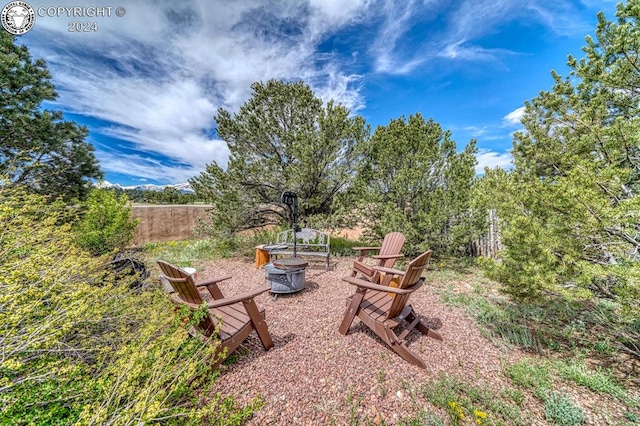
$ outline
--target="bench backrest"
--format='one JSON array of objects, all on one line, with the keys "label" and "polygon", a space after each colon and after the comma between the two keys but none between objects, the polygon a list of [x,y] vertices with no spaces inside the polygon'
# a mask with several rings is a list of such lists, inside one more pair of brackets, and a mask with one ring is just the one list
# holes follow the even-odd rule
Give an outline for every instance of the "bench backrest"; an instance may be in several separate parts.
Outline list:
[{"label": "bench backrest", "polygon": [[[327,233],[309,228],[303,228],[298,232],[296,234],[296,243],[299,245],[313,247],[324,247],[328,251],[330,244],[330,237]],[[287,230],[277,234],[277,244],[282,244],[293,245],[293,229]]]}]

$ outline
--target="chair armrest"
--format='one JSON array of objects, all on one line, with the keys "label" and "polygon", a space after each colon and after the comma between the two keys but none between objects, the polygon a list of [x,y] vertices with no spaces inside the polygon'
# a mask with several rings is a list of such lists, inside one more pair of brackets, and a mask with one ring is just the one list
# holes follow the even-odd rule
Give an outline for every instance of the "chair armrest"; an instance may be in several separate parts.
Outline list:
[{"label": "chair armrest", "polygon": [[400,276],[404,276],[405,272],[393,268],[389,268],[380,266],[372,266],[372,269],[387,274],[391,274]]},{"label": "chair armrest", "polygon": [[230,279],[233,276],[229,275],[225,275],[227,276],[223,276],[214,278],[208,280],[195,283],[195,286],[198,287],[206,286],[211,284],[215,284],[222,281]]},{"label": "chair armrest", "polygon": [[234,296],[212,301],[207,301],[206,303],[209,308],[215,308],[229,305],[243,301],[250,300],[263,293],[270,290],[270,287],[263,286],[252,290],[238,294]]},{"label": "chair armrest", "polygon": [[165,279],[170,282],[183,283],[187,281],[187,278],[179,278],[169,277],[163,274],[160,274],[160,277]]},{"label": "chair armrest", "polygon": [[387,259],[400,258],[405,256],[401,254],[396,254],[398,255],[373,255],[372,258],[377,259]]},{"label": "chair armrest", "polygon": [[368,281],[353,277],[349,276],[344,276],[342,280],[361,288],[365,288],[369,290],[398,294],[407,294],[413,292],[422,286],[424,280],[420,279],[416,284],[411,287],[403,289],[381,285],[375,284]]}]

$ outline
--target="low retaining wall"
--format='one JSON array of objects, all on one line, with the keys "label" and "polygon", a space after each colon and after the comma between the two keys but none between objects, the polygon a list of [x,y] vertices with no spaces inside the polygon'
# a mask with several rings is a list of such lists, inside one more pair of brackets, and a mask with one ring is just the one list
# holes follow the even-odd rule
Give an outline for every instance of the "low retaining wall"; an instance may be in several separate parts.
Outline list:
[{"label": "low retaining wall", "polygon": [[189,239],[193,236],[193,227],[198,224],[200,218],[207,219],[207,211],[212,207],[209,205],[134,205],[132,208],[132,218],[139,218],[139,223],[136,229],[133,242],[133,246],[141,246],[150,242],[158,242]]}]

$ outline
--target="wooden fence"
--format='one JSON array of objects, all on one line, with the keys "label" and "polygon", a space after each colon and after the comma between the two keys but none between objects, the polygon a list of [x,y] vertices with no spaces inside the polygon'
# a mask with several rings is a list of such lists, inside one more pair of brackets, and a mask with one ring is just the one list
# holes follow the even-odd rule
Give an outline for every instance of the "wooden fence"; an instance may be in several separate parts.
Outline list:
[{"label": "wooden fence", "polygon": [[[133,245],[141,246],[149,242],[155,242],[187,239],[193,237],[193,229],[201,219],[207,219],[207,211],[212,207],[208,205],[133,205],[132,216],[141,220],[136,230]],[[499,219],[495,210],[488,210],[489,228],[485,236],[471,243],[469,247],[469,255],[476,257],[489,257],[496,258],[502,247],[500,239]],[[353,230],[342,230],[338,235],[349,238],[357,238],[361,236],[363,230],[358,228]]]}]

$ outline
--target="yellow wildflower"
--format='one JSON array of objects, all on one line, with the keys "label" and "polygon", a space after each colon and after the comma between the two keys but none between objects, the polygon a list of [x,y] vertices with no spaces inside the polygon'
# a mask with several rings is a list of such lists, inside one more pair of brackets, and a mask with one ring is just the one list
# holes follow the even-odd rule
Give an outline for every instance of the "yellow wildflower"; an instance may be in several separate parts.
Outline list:
[{"label": "yellow wildflower", "polygon": [[474,409],[474,414],[476,418],[476,423],[477,425],[481,425],[483,420],[487,418],[487,414],[484,412]]}]

